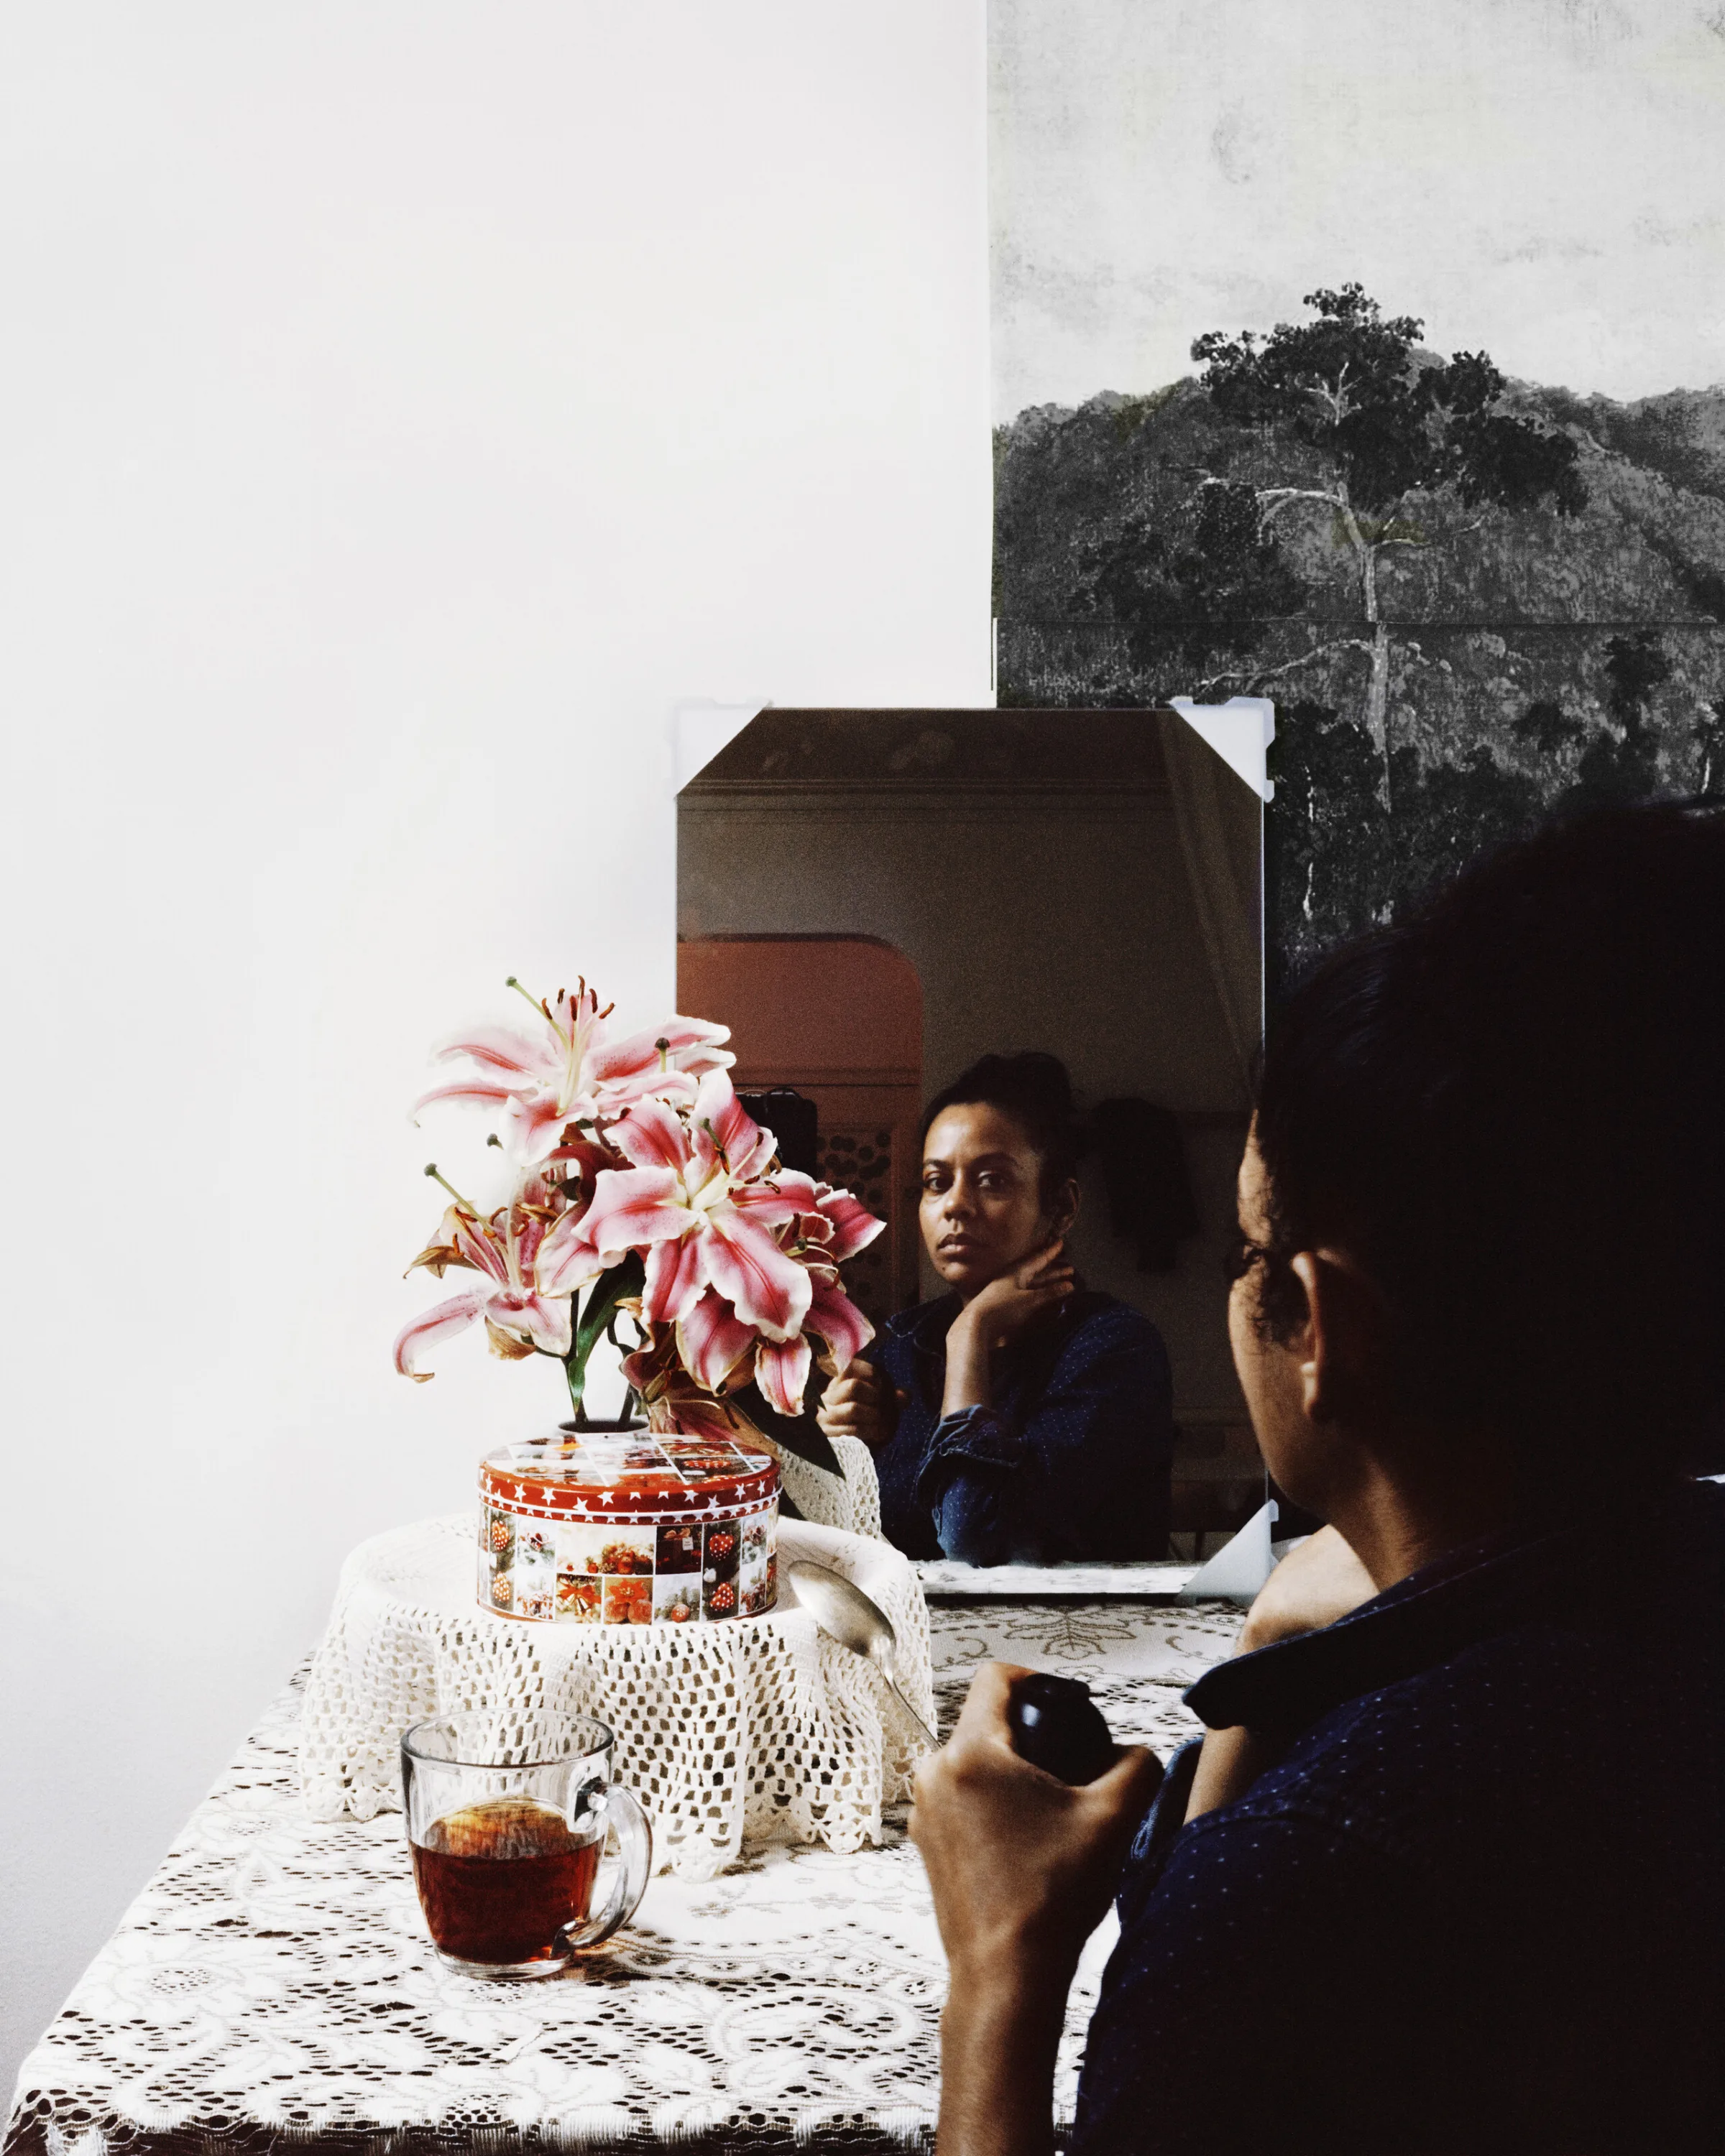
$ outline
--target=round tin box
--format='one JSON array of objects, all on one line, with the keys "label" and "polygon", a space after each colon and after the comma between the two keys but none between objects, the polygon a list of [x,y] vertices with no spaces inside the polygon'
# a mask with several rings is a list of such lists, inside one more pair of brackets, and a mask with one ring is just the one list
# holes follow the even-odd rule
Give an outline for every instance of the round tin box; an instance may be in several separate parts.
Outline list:
[{"label": "round tin box", "polygon": [[566,1431],[501,1446],[481,1461],[478,1601],[494,1614],[534,1622],[639,1624],[715,1621],[764,1613],[776,1604],[779,1466],[769,1452],[742,1440],[716,1441],[641,1431]]}]

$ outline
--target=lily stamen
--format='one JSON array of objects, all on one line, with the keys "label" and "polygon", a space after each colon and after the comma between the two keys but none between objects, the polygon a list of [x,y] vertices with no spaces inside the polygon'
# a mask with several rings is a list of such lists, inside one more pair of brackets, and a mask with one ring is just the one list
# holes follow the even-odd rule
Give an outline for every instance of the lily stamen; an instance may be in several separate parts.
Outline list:
[{"label": "lily stamen", "polygon": [[473,1203],[464,1197],[439,1172],[435,1163],[426,1164],[424,1173],[428,1178],[436,1180],[455,1200],[458,1205],[472,1217],[476,1222],[485,1217]]}]

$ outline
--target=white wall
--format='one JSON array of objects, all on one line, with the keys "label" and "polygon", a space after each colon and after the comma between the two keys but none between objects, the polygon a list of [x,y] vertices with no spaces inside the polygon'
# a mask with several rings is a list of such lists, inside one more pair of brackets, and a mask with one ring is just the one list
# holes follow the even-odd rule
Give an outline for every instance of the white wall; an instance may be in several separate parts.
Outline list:
[{"label": "white wall", "polygon": [[258,1707],[314,1642],[344,1550],[383,1525],[459,1507],[481,1446],[549,1411],[555,1371],[490,1363],[470,1339],[419,1389],[388,1368],[393,1331],[435,1288],[398,1277],[436,1212],[418,1168],[434,1154],[477,1180],[485,1168],[470,1126],[408,1127],[428,1041],[466,1016],[503,1011],[510,970],[552,988],[582,968],[644,1020],[670,995],[675,894],[667,710],[684,695],[848,706],[987,702],[988,481],[982,0],[665,0],[99,6],[59,0],[1,23],[0,706],[5,712],[4,1382],[4,2082]]}]

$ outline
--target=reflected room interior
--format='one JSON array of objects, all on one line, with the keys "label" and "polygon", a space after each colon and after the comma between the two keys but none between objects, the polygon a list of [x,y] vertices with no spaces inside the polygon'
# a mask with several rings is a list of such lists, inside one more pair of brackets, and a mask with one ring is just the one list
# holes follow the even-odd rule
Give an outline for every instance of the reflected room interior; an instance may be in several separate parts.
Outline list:
[{"label": "reflected room interior", "polygon": [[1169,1555],[1201,1558],[1262,1502],[1264,1474],[1229,1355],[1224,1270],[1261,1015],[1260,803],[1254,792],[1172,711],[855,711],[768,710],[758,716],[683,788],[678,816],[678,1009],[730,1026],[736,1085],[779,1137],[785,1162],[853,1191],[889,1225],[844,1268],[848,1291],[875,1326],[940,1290],[918,1234],[919,1122],[923,1101],[988,1051],[1048,1050],[1068,1065],[1080,1110],[1153,1142],[1094,1149],[1081,1166],[1081,1210],[1069,1245],[1082,1281],[1140,1310],[1160,1331],[1173,1369],[1175,1429]]}]

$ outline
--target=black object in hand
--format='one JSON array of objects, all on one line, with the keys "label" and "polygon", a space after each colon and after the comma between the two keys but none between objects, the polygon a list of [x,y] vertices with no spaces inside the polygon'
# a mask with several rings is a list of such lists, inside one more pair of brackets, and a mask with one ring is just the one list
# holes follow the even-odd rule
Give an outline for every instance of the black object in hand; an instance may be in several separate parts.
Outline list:
[{"label": "black object in hand", "polygon": [[1015,1751],[1028,1761],[1069,1784],[1082,1784],[1096,1779],[1114,1763],[1116,1748],[1105,1720],[1082,1681],[1036,1672],[1014,1681],[1007,1712]]}]

